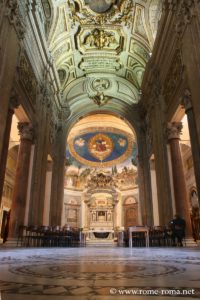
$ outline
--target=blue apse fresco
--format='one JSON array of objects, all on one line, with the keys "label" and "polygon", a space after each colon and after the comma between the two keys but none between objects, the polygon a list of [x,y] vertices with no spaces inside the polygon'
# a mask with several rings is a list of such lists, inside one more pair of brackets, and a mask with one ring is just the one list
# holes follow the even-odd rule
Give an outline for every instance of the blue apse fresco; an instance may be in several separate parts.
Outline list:
[{"label": "blue apse fresco", "polygon": [[[106,162],[114,160],[118,158],[124,154],[127,150],[128,146],[128,140],[126,136],[124,135],[110,132],[103,133],[99,132],[98,135],[95,131],[95,133],[87,133],[79,136],[74,139],[73,146],[77,154],[83,158],[89,161],[95,162],[99,162],[101,159],[92,155],[91,151],[92,146],[97,151],[95,152],[100,154],[107,150],[106,146],[111,148],[108,155],[102,160],[102,162]],[[111,145],[108,145],[110,141],[111,141]],[[101,136],[102,134],[102,138],[98,138]],[[92,138],[93,142],[90,142]],[[96,135],[97,137],[95,140]]]}]

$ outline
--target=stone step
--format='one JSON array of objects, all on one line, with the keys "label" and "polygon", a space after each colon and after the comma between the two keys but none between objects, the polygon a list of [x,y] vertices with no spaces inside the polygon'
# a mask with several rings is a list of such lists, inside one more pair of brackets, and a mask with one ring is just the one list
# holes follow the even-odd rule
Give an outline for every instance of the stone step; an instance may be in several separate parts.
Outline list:
[{"label": "stone step", "polygon": [[94,239],[96,240],[90,240],[86,241],[86,246],[88,247],[92,246],[90,247],[113,247],[117,246],[117,243],[112,240],[98,239]]}]

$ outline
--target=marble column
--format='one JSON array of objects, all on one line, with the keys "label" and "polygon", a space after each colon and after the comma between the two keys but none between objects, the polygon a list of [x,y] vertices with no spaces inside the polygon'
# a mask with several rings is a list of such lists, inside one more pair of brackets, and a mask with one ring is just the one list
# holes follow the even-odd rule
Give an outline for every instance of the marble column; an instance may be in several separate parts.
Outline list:
[{"label": "marble column", "polygon": [[184,106],[186,115],[187,115],[188,125],[190,136],[191,148],[194,166],[194,172],[196,181],[196,185],[198,194],[199,207],[200,205],[200,146],[198,140],[198,135],[197,130],[194,113],[191,101],[191,94],[189,90],[185,90],[184,94],[182,98],[182,105]]},{"label": "marble column", "polygon": [[14,113],[14,109],[18,106],[16,99],[17,98],[12,97],[10,101],[10,105],[7,113],[6,124],[3,139],[3,144],[2,151],[0,159],[0,204],[1,202],[2,196],[4,183],[6,168],[8,152],[10,136],[10,134],[12,123],[12,118]]},{"label": "marble column", "polygon": [[192,233],[191,224],[189,210],[189,205],[187,197],[187,193],[183,165],[181,154],[180,146],[179,144],[180,136],[182,128],[182,123],[180,122],[171,122],[173,123],[168,123],[167,129],[168,139],[170,147],[171,153],[172,171],[173,177],[174,191],[176,210],[176,214],[180,215],[181,217],[185,219],[186,223],[186,235],[191,237]]},{"label": "marble column", "polygon": [[49,224],[49,219],[50,205],[51,191],[52,173],[52,169],[53,165],[52,161],[47,161],[46,179],[45,190],[44,204],[43,219],[43,225],[48,226]]},{"label": "marble column", "polygon": [[31,124],[26,122],[27,123],[19,123],[18,126],[20,137],[20,145],[18,155],[16,171],[16,176],[12,202],[10,223],[9,230],[9,238],[16,238],[18,234],[19,226],[25,225],[24,224],[26,204],[27,186],[28,186],[29,170],[31,153],[31,149],[33,138],[33,129]]},{"label": "marble column", "polygon": [[152,200],[153,208],[153,212],[154,226],[156,226],[160,225],[159,214],[158,203],[157,186],[156,176],[155,163],[155,159],[151,158],[150,160],[150,164],[151,182]]}]

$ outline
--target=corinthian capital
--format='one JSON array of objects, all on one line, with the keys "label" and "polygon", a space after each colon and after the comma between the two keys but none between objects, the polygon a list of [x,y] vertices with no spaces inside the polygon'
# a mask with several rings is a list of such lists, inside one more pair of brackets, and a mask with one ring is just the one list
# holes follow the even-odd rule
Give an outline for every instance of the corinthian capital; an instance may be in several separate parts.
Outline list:
[{"label": "corinthian capital", "polygon": [[168,140],[175,139],[180,139],[180,136],[182,132],[182,129],[183,127],[181,122],[171,122],[173,123],[168,123],[167,126],[167,134]]},{"label": "corinthian capital", "polygon": [[33,141],[34,133],[33,128],[31,123],[27,122],[19,122],[18,124],[18,128],[21,141],[22,140],[26,140]]}]

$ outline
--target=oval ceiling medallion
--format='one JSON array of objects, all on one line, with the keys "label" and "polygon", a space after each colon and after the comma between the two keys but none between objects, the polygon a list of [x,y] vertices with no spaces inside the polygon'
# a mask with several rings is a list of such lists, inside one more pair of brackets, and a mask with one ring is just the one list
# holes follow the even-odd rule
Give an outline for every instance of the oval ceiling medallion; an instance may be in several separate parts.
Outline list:
[{"label": "oval ceiling medallion", "polygon": [[108,166],[112,166],[118,163],[120,163],[127,159],[131,155],[133,148],[133,141],[132,137],[127,134],[122,133],[121,131],[117,132],[111,132],[102,130],[101,132],[88,132],[83,134],[77,135],[69,141],[69,150],[72,156],[83,165],[97,167]]},{"label": "oval ceiling medallion", "polygon": [[84,2],[89,5],[90,9],[97,13],[103,13],[109,10],[111,7],[116,1],[117,0],[87,0]]}]

